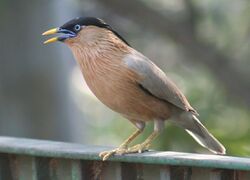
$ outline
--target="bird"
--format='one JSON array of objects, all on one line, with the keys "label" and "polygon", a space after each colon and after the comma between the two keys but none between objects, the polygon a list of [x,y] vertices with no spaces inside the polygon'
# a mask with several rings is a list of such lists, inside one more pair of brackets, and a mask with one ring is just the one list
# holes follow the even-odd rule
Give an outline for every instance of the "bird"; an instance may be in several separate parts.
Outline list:
[{"label": "bird", "polygon": [[[226,149],[205,127],[198,119],[199,114],[190,104],[185,96],[173,81],[155,64],[151,60],[135,49],[113,28],[102,19],[94,17],[77,17],[56,28],[46,31],[41,35],[50,35],[59,33],[60,35],[46,40],[44,44],[55,42],[62,42],[67,45],[72,52],[75,59],[79,67],[88,86],[93,93],[102,103],[128,120],[137,128],[121,145],[114,149],[102,152],[98,155],[104,161],[114,155],[120,155],[132,153],[141,153],[148,150],[152,143],[164,129],[164,123],[167,121],[182,128],[188,133],[202,146],[216,154],[222,155],[226,153]],[[153,122],[154,126],[151,134],[143,142],[133,146],[128,146],[136,137],[142,133],[145,127],[148,122]]]}]

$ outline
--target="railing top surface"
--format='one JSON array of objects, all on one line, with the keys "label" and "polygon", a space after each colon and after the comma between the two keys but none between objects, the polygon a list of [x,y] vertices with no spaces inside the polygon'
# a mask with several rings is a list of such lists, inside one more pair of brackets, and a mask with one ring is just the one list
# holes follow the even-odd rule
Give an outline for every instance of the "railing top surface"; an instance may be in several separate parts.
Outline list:
[{"label": "railing top surface", "polygon": [[[199,167],[216,168],[229,169],[246,170],[250,170],[250,158],[235,157],[227,156],[212,155],[200,154],[187,153],[164,151],[149,151],[141,154],[117,155],[109,159],[111,161],[129,162],[136,163],[171,165],[188,166]],[[101,160],[98,155],[102,151],[111,149],[110,148],[98,146],[92,146],[70,143],[50,141],[8,137],[0,137],[0,153],[5,153],[27,155],[44,157],[63,158],[67,158],[85,160]]]}]

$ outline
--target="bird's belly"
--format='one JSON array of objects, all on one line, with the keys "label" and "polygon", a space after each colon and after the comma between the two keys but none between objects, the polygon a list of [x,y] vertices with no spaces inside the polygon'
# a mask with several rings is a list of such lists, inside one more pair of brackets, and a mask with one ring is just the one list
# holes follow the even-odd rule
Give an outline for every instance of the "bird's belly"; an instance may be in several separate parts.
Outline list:
[{"label": "bird's belly", "polygon": [[116,77],[116,79],[110,79],[106,77],[104,82],[104,77],[96,77],[91,79],[85,78],[88,85],[97,98],[103,103],[110,108],[115,111],[131,119],[135,119],[140,120],[147,121],[155,119],[166,119],[170,117],[171,111],[171,105],[166,102],[160,100],[146,93],[142,90],[140,88],[136,83],[120,78]]}]

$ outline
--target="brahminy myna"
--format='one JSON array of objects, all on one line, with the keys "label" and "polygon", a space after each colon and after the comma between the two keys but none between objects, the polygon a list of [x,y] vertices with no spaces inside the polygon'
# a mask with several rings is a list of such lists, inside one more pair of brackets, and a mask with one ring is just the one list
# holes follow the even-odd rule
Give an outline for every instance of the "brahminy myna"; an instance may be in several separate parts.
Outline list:
[{"label": "brahminy myna", "polygon": [[[113,150],[100,153],[100,157],[104,160],[108,159],[112,154],[140,153],[148,149],[152,142],[164,128],[164,122],[168,120],[174,124],[186,130],[200,145],[217,154],[225,154],[225,147],[211,134],[208,131],[197,118],[198,114],[196,110],[191,106],[187,99],[176,85],[168,78],[164,72],[149,59],[135,49],[116,31],[109,25],[99,18],[89,17],[80,17],[69,21],[60,27],[49,30],[42,34],[47,35],[58,33],[63,34],[43,42],[46,44],[58,41],[65,43],[71,50],[79,66],[88,86],[100,101],[114,111],[119,113],[136,126],[137,130],[130,136],[117,148]],[[143,132],[146,122],[154,121],[154,129],[151,135],[142,143],[131,147],[128,146],[137,136]]]}]

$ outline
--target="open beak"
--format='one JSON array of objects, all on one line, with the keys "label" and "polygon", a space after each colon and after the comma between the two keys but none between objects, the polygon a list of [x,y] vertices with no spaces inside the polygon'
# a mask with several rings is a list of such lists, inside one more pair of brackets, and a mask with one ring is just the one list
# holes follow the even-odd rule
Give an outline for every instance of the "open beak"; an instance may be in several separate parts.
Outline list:
[{"label": "open beak", "polygon": [[62,35],[60,36],[51,38],[45,41],[44,40],[44,44],[46,44],[58,41],[62,41],[62,42],[67,39],[70,38],[72,38],[76,36],[76,33],[72,31],[66,29],[58,28],[54,28],[52,29],[51,29],[43,33],[42,35],[50,35],[58,33],[62,33]]}]

